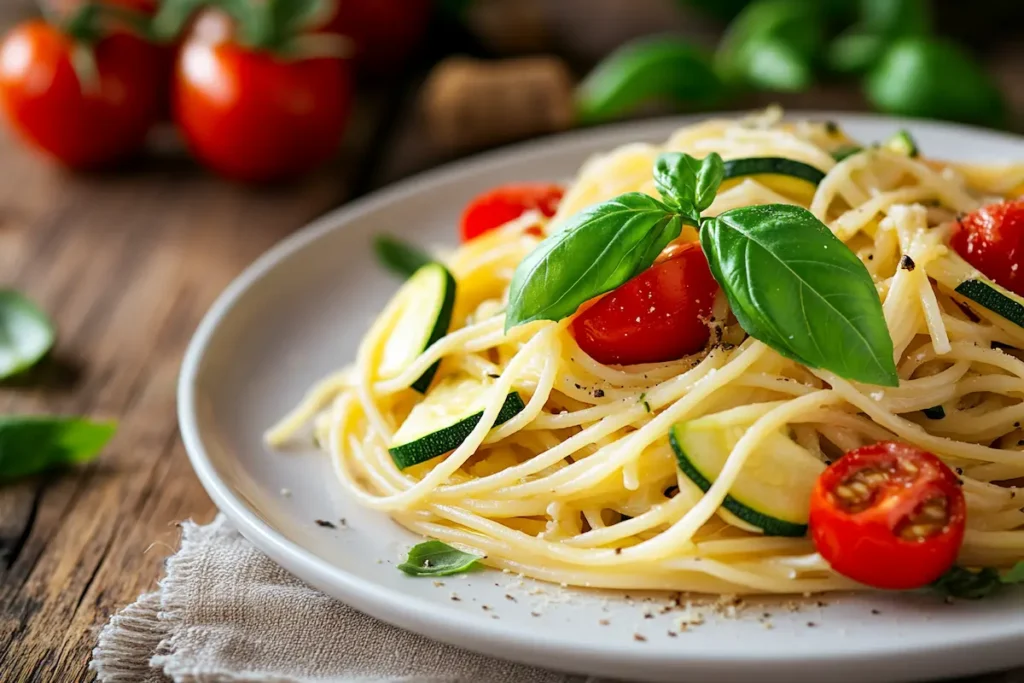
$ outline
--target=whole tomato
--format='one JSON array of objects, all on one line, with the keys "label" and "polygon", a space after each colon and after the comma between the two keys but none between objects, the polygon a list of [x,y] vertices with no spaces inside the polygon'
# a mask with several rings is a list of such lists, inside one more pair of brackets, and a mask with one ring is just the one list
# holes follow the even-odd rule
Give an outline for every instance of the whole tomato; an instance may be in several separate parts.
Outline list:
[{"label": "whole tomato", "polygon": [[9,123],[24,140],[70,167],[80,169],[108,166],[136,153],[143,147],[148,132],[160,116],[166,90],[164,53],[161,48],[119,29],[89,45],[38,19],[21,24],[8,33],[0,45],[0,106]]},{"label": "whole tomato", "polygon": [[338,0],[336,11],[323,30],[344,35],[353,41],[353,58],[357,66],[373,73],[386,73],[399,67],[409,56],[424,36],[432,9],[433,0]]},{"label": "whole tomato", "polygon": [[173,90],[175,119],[194,155],[210,168],[229,178],[247,182],[265,182],[283,179],[311,170],[331,158],[338,149],[347,122],[351,97],[351,79],[346,61],[336,57],[284,57],[271,50],[244,46],[230,37],[199,30],[182,45],[176,66]]}]

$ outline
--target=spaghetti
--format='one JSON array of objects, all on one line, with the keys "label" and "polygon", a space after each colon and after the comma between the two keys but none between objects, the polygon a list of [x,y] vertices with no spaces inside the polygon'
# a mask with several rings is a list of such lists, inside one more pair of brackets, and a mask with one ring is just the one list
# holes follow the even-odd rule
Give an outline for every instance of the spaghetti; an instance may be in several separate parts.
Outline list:
[{"label": "spaghetti", "polygon": [[[767,536],[722,506],[730,490],[773,435],[782,434],[823,464],[848,449],[883,440],[900,440],[933,452],[961,475],[969,514],[959,562],[971,566],[1006,566],[1024,558],[1024,514],[1014,488],[998,483],[1024,476],[1024,329],[982,307],[967,307],[957,292],[931,278],[928,270],[946,253],[954,217],[1005,197],[1016,184],[984,167],[941,164],[883,149],[867,149],[837,162],[830,153],[849,141],[831,127],[816,123],[783,124],[772,113],[742,121],[713,120],[679,130],[663,145],[632,144],[586,162],[552,219],[532,212],[441,257],[457,284],[450,330],[395,375],[382,376],[379,368],[401,312],[388,308],[365,335],[354,364],[318,383],[299,406],[266,434],[270,445],[281,444],[311,422],[318,442],[328,452],[342,487],[358,504],[390,514],[399,524],[419,534],[475,551],[491,566],[561,584],[624,589],[664,589],[719,593],[800,593],[858,588],[857,584],[833,572],[807,537]],[[782,157],[816,167],[826,176],[808,192],[753,176],[720,191],[707,214],[769,202],[804,205],[861,259],[875,283],[893,343],[900,386],[889,388],[861,385],[790,360],[745,334],[720,296],[714,303],[712,344],[693,356],[659,364],[604,366],[583,353],[568,330],[570,319],[504,328],[504,309],[514,268],[541,240],[529,228],[540,224],[549,234],[582,209],[630,190],[658,196],[650,170],[663,151],[681,151],[700,158],[717,151],[723,158]],[[400,471],[387,450],[396,432],[422,397],[409,387],[440,360],[436,382],[454,376],[470,378],[485,388],[481,417],[451,452]],[[716,479],[704,490],[681,473],[667,435],[674,424],[730,411],[744,426]],[[525,406],[511,418],[493,426],[510,392],[521,394]],[[922,412],[942,405],[943,419],[931,419]]]}]

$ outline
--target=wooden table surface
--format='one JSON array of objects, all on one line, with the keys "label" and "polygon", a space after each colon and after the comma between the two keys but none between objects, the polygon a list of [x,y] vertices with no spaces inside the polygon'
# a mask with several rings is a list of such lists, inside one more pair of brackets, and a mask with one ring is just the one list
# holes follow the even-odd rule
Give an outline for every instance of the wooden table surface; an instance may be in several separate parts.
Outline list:
[{"label": "wooden table surface", "polygon": [[[114,175],[73,176],[47,164],[0,132],[0,284],[22,290],[55,318],[60,338],[52,358],[26,381],[0,386],[0,411],[78,414],[119,420],[119,432],[97,462],[72,472],[38,477],[0,489],[0,681],[71,681],[92,679],[87,667],[98,629],[116,611],[156,584],[164,557],[176,547],[181,519],[210,520],[216,511],[190,469],[178,432],[175,407],[175,384],[183,351],[199,320],[222,288],[261,252],[318,215],[356,195],[435,163],[439,159],[426,147],[412,107],[416,80],[364,96],[354,115],[347,142],[335,164],[292,186],[258,191],[235,186],[210,176],[176,151]],[[864,104],[855,89],[833,88],[782,101],[789,105],[860,110]],[[1020,49],[997,61],[996,71],[1007,85],[1019,84],[1024,65]],[[15,19],[20,11],[5,3],[0,10],[0,29]]]}]

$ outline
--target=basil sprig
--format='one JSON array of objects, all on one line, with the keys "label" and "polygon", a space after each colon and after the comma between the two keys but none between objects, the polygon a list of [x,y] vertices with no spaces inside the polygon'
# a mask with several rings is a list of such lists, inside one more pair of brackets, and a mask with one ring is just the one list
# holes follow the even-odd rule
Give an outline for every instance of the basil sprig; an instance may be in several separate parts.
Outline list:
[{"label": "basil sprig", "polygon": [[431,540],[419,544],[410,549],[406,561],[398,565],[398,569],[409,575],[418,576],[445,576],[461,573],[474,568],[483,557],[478,555],[461,551],[441,541]]},{"label": "basil sprig", "polygon": [[570,219],[565,229],[550,236],[519,264],[511,283],[505,329],[536,320],[559,320],[573,314],[585,301],[616,288],[651,265],[663,248],[680,234],[683,224],[699,226],[701,244],[712,272],[728,299],[733,312],[745,331],[783,355],[810,367],[824,368],[848,379],[876,385],[898,386],[892,343],[873,281],[861,261],[807,209],[780,204],[733,209],[710,219],[700,215],[713,201],[723,177],[723,162],[716,153],[699,160],[684,154],[661,154],[653,172],[662,201],[639,193],[626,194],[583,211]]}]

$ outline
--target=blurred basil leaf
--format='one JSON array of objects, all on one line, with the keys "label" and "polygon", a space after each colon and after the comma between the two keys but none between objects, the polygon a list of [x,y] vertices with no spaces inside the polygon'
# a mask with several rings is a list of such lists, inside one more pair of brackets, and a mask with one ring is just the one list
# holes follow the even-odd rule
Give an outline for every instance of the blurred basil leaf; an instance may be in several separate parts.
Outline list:
[{"label": "blurred basil leaf", "polygon": [[7,481],[39,473],[55,467],[91,461],[112,437],[116,429],[116,424],[107,422],[93,422],[87,419],[71,417],[29,416],[2,416],[0,420],[0,481]]},{"label": "blurred basil leaf", "polygon": [[932,28],[930,0],[860,0],[861,24],[867,31],[885,35],[922,35],[930,33]]},{"label": "blurred basil leaf", "polygon": [[664,100],[702,105],[712,104],[722,95],[724,88],[707,55],[699,49],[677,38],[660,37],[642,39],[630,42],[610,54],[579,85],[576,95],[578,119],[585,123],[595,123],[624,115],[653,100]]},{"label": "blurred basil leaf", "polygon": [[865,83],[866,94],[870,102],[881,111],[899,115],[938,118],[994,126],[1002,124],[1005,118],[1006,105],[1002,94],[991,78],[971,56],[958,46],[945,40],[919,37],[902,38],[894,44],[871,71]]},{"label": "blurred basil leaf", "polygon": [[862,73],[869,69],[879,58],[883,53],[887,44],[887,39],[882,35],[864,32],[858,28],[847,32],[837,37],[828,47],[826,54],[826,60],[830,69],[839,73],[849,74],[854,73]]},{"label": "blurred basil leaf", "polygon": [[14,375],[27,369],[36,364],[52,347],[55,340],[55,329],[48,317],[30,301],[18,292],[11,290],[0,290],[0,379]]},{"label": "blurred basil leaf", "polygon": [[[809,82],[812,65],[822,46],[824,29],[820,5],[809,0],[758,0],[747,7],[730,25],[716,53],[715,65],[723,79],[730,83],[740,83],[757,87],[792,90],[801,89]],[[764,67],[762,60],[769,65]]]},{"label": "blurred basil leaf", "polygon": [[929,0],[860,0],[860,17],[858,23],[835,38],[826,51],[826,61],[831,69],[840,73],[864,73],[878,62],[892,42],[901,37],[926,35],[930,33],[932,24]]},{"label": "blurred basil leaf", "polygon": [[790,44],[776,37],[767,36],[751,41],[741,50],[736,63],[741,66],[747,83],[751,86],[759,89],[784,92],[802,92],[812,85],[814,76],[811,62]]}]

